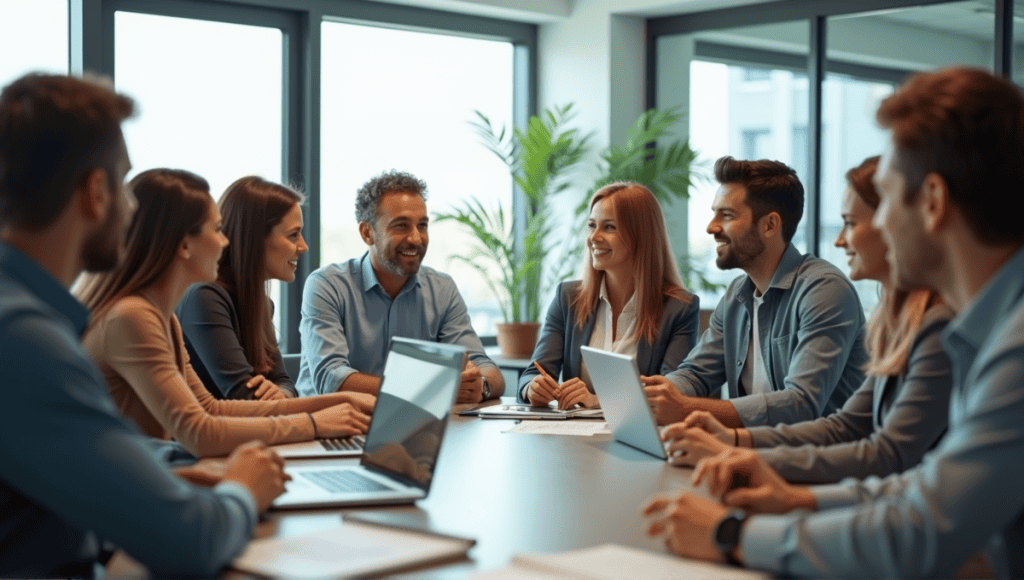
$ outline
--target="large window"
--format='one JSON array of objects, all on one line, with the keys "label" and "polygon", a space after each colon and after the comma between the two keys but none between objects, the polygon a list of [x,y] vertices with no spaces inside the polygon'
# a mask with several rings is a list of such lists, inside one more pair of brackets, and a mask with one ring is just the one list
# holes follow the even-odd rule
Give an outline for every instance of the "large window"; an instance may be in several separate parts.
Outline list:
[{"label": "large window", "polygon": [[69,61],[68,0],[1,0],[0,5],[0,88],[26,73],[36,71],[50,73],[67,74]]},{"label": "large window", "polygon": [[[807,213],[795,239],[796,245],[829,260],[846,272],[846,254],[832,246],[843,222],[840,217],[846,171],[885,148],[887,138],[874,121],[878,105],[910,72],[952,65],[992,68],[996,51],[995,0],[944,2],[915,7],[911,1],[892,0],[888,5],[873,1],[870,12],[859,12],[853,2],[838,8],[829,2],[796,7],[785,2],[718,10],[675,18],[654,19],[647,24],[656,47],[656,87],[653,104],[660,106],[682,105],[689,110],[690,141],[708,163],[721,155],[777,159],[792,165],[804,181],[809,195],[807,207],[817,209],[816,220]],[[715,182],[694,189],[689,206],[689,232],[686,248],[677,252],[697,257],[713,282],[731,277],[713,270],[713,247],[705,231]],[[867,281],[856,283],[866,310],[877,304],[878,284]],[[822,52],[824,65],[821,84],[807,79],[818,70],[812,64]],[[718,296],[705,292],[701,305],[713,305]],[[820,110],[812,98],[816,91],[822,96]],[[1024,70],[1021,59],[1013,58],[1014,68]],[[822,22],[820,44],[816,22]]]},{"label": "large window", "polygon": [[126,136],[135,171],[156,167],[173,167],[191,170],[210,181],[212,194],[217,199],[230,183],[243,175],[256,174],[276,182],[282,179],[282,33],[278,29],[127,12],[116,12],[115,76],[118,89],[139,101],[139,116],[126,126]]},{"label": "large window", "polygon": [[[133,172],[159,167],[187,169],[208,179],[215,201],[235,179],[254,174],[273,181],[282,180],[282,116],[283,112],[282,31],[272,28],[119,11],[115,13],[115,73],[118,90],[133,96],[139,102],[139,116],[125,126],[125,135],[133,165]],[[273,281],[269,286],[271,298],[279,305],[282,284]],[[283,339],[282,308],[275,308],[275,325]]]},{"label": "large window", "polygon": [[[822,119],[825,128],[821,144],[822,156],[820,234],[821,238],[820,255],[846,272],[847,259],[844,251],[833,245],[842,224],[841,205],[846,186],[845,173],[869,156],[880,154],[887,145],[887,135],[877,125],[875,114],[879,105],[911,71],[926,70],[953,64],[991,68],[994,16],[994,3],[990,0],[981,0],[893,10],[875,14],[859,14],[833,17],[828,20],[827,54],[831,65],[823,87]],[[872,281],[856,281],[865,309],[872,309],[877,303],[879,285]]]},{"label": "large window", "polygon": [[[361,256],[367,250],[358,233],[353,207],[357,189],[371,177],[391,168],[409,172],[428,184],[428,209],[431,215],[444,212],[470,198],[479,198],[492,207],[511,211],[512,184],[508,169],[480,143],[469,123],[479,110],[495,124],[512,127],[513,46],[506,42],[327,21],[323,24],[321,144],[321,262],[325,264]],[[432,223],[425,265],[453,274],[469,309],[476,331],[483,334],[493,334],[493,323],[500,322],[496,299],[476,272],[449,257],[462,251],[471,243],[463,229],[452,223]]]},{"label": "large window", "polygon": [[[713,215],[711,207],[718,186],[710,171],[715,159],[727,155],[742,159],[773,159],[791,165],[803,179],[807,166],[808,80],[799,63],[807,60],[807,28],[787,23],[731,29],[698,35],[683,35],[661,38],[658,44],[659,55],[671,60],[673,53],[685,52],[692,55],[688,62],[680,61],[673,70],[685,67],[683,75],[667,79],[664,88],[669,104],[688,103],[690,143],[699,154],[706,179],[691,188],[688,209],[688,237],[682,249],[679,240],[674,240],[677,253],[688,257],[691,266],[708,280],[721,286],[717,291],[705,290],[694,284],[695,276],[690,278],[692,288],[701,298],[702,307],[713,308],[721,296],[723,286],[743,272],[735,269],[724,271],[717,269],[714,239],[705,231]],[[764,47],[770,47],[784,56],[774,62],[755,59],[766,53]],[[806,248],[805,230],[799,227],[793,241],[802,251]],[[686,90],[686,99],[675,100],[671,93]]]}]

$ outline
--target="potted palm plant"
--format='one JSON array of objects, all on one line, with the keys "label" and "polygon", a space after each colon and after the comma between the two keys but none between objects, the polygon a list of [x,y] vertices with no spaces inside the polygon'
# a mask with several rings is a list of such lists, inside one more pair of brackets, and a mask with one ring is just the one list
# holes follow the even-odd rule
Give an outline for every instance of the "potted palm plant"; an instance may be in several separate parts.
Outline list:
[{"label": "potted palm plant", "polygon": [[[498,300],[504,323],[498,325],[498,342],[503,357],[510,358],[526,358],[530,356],[539,330],[540,298],[557,278],[549,274],[545,279],[544,263],[553,250],[550,199],[570,186],[566,176],[589,152],[591,136],[565,126],[574,115],[571,104],[556,107],[530,119],[525,128],[508,132],[504,127],[497,129],[480,111],[472,123],[484,145],[508,166],[516,187],[522,192],[525,205],[516,217],[501,208],[488,207],[481,199],[468,200],[460,207],[436,217],[439,221],[454,220],[469,228],[477,242],[463,254],[454,257],[480,272]],[[512,225],[514,219],[524,220],[518,236]]]},{"label": "potted palm plant", "polygon": [[[551,216],[551,197],[571,188],[568,176],[589,152],[592,135],[565,126],[573,117],[572,104],[556,107],[530,119],[524,130],[496,129],[487,117],[478,112],[473,124],[484,145],[508,166],[516,185],[523,193],[526,208],[514,217],[502,209],[489,207],[480,199],[469,200],[451,212],[436,216],[438,220],[455,220],[470,229],[477,242],[463,253],[454,257],[480,272],[498,299],[505,324],[498,324],[498,343],[505,358],[527,358],[531,355],[539,329],[540,301],[556,284],[571,275],[578,265],[582,246],[579,242],[591,193],[603,185],[622,180],[644,183],[663,202],[686,197],[694,176],[693,171],[696,154],[685,141],[667,139],[666,135],[682,116],[674,110],[649,110],[640,115],[621,144],[610,146],[601,152],[598,178],[591,189],[580,192],[580,201],[573,216]],[[562,229],[567,219],[576,235],[566,238],[564,247],[556,248],[555,224]],[[524,220],[518,238],[512,226],[513,219]]]}]

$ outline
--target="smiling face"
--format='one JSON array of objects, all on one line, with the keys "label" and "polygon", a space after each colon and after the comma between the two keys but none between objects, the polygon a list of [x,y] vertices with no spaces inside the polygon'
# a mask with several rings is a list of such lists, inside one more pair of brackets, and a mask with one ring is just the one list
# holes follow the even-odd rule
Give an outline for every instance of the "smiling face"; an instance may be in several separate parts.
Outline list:
[{"label": "smiling face", "polygon": [[909,290],[934,287],[930,280],[930,274],[941,266],[941,254],[937,243],[928,237],[919,211],[923,196],[919,193],[915,202],[904,204],[906,188],[905,178],[895,165],[894,152],[891,146],[881,160],[874,181],[881,201],[874,216],[873,225],[880,230],[888,249],[886,256],[892,283],[898,289]]},{"label": "smiling face", "polygon": [[852,187],[847,189],[844,199],[842,212],[843,224],[834,245],[845,250],[849,266],[849,277],[853,280],[869,279],[888,284],[890,271],[886,258],[887,246],[882,236],[882,232],[872,224],[875,212]]},{"label": "smiling face", "polygon": [[610,198],[599,199],[593,206],[587,224],[587,248],[590,255],[594,269],[600,271],[610,271],[628,275],[632,274],[633,257],[626,240],[617,222],[614,204]]},{"label": "smiling face", "polygon": [[295,273],[300,256],[308,251],[308,247],[302,235],[303,223],[303,217],[301,208],[297,202],[271,230],[265,239],[265,267],[267,280],[274,279],[286,282],[292,282],[295,278]]},{"label": "smiling face", "polygon": [[188,272],[192,283],[216,281],[218,271],[218,263],[223,250],[228,244],[228,240],[222,232],[221,214],[218,207],[211,199],[209,205],[207,216],[197,234],[186,236]]},{"label": "smiling face", "polygon": [[422,197],[416,193],[402,192],[393,192],[384,195],[379,201],[376,222],[371,228],[361,226],[360,230],[366,243],[370,245],[371,262],[376,270],[385,271],[397,277],[408,278],[418,272],[428,246],[428,228],[429,220],[425,203]]},{"label": "smiling face", "polygon": [[712,206],[715,215],[707,228],[707,232],[713,236],[717,244],[717,251],[716,265],[721,269],[741,268],[746,269],[755,264],[767,247],[760,237],[752,209],[746,202],[746,189],[742,184],[727,183],[720,186]]}]

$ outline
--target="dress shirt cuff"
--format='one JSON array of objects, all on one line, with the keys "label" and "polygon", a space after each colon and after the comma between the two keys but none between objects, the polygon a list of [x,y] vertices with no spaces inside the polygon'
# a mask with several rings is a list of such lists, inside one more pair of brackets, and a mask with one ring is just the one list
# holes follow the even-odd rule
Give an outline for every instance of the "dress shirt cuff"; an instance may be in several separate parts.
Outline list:
[{"label": "dress shirt cuff", "polygon": [[760,426],[764,425],[768,422],[767,403],[766,396],[759,394],[735,398],[730,400],[745,427]]},{"label": "dress shirt cuff", "polygon": [[258,518],[258,510],[256,502],[250,491],[243,485],[235,481],[222,481],[213,488],[215,494],[233,499],[239,507],[246,520],[246,537],[250,537],[256,525]]},{"label": "dress shirt cuff", "polygon": [[810,489],[815,499],[817,505],[818,511],[822,511],[850,506],[859,503],[859,497],[855,491],[848,486],[842,484],[814,485]]},{"label": "dress shirt cuff", "polygon": [[700,396],[689,384],[680,377],[669,375],[665,375],[665,378],[675,386],[683,395],[691,397],[696,397]]},{"label": "dress shirt cuff", "polygon": [[327,385],[320,385],[319,394],[328,394],[336,392],[340,392],[345,381],[350,376],[358,372],[357,370],[348,366],[340,366],[331,370],[329,375],[331,383]]},{"label": "dress shirt cuff", "polygon": [[740,543],[744,567],[774,572],[783,572],[783,555],[786,551],[779,548],[785,545],[787,536],[796,520],[794,515],[755,515],[748,518],[744,527]]},{"label": "dress shirt cuff", "polygon": [[755,448],[775,447],[775,445],[771,443],[770,435],[773,427],[765,426],[752,426],[747,428],[749,434],[752,442],[752,447]]}]

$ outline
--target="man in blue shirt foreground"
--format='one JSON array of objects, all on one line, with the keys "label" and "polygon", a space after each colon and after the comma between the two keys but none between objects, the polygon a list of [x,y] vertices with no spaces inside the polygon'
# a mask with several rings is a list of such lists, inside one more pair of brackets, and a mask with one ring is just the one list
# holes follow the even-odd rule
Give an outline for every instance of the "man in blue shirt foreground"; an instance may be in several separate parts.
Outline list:
[{"label": "man in blue shirt foreground", "polygon": [[451,276],[421,265],[427,248],[429,220],[426,207],[426,183],[405,172],[391,171],[374,177],[361,187],[357,194],[356,211],[360,234],[369,251],[360,258],[325,266],[310,274],[303,292],[301,331],[302,349],[301,367],[296,386],[302,397],[345,390],[377,394],[391,338],[398,336],[465,346],[470,355],[457,398],[457,403],[473,403],[501,396],[505,390],[501,371],[484,353],[482,344],[471,325],[466,306]]},{"label": "man in blue shirt foreground", "polygon": [[102,271],[118,263],[133,202],[123,183],[130,166],[119,124],[133,113],[134,103],[98,81],[61,76],[27,75],[5,88],[0,97],[0,361],[5,389],[0,417],[0,577],[91,577],[112,546],[124,549],[157,576],[214,575],[246,546],[258,515],[283,489],[282,460],[259,444],[244,445],[229,458],[222,480],[213,489],[196,487],[179,478],[154,457],[150,443],[117,410],[100,375],[78,341],[88,322],[88,311],[67,290],[82,270]]},{"label": "man in blue shirt foreground", "polygon": [[[958,315],[943,334],[943,344],[954,366],[948,433],[917,467],[898,475],[807,488],[788,485],[750,449],[734,449],[699,463],[694,474],[695,484],[707,480],[712,497],[722,497],[723,506],[689,494],[649,504],[647,514],[655,517],[649,533],[665,537],[667,547],[678,555],[736,563],[793,576],[877,577],[948,577],[978,552],[999,577],[1024,577],[1024,435],[1024,232],[1018,211],[1020,183],[1024,183],[1024,98],[1016,85],[982,70],[955,68],[915,76],[879,106],[878,121],[891,132],[891,143],[875,178],[881,201],[874,220],[886,238],[894,283],[905,289],[934,288]],[[729,490],[736,473],[746,476],[750,486]],[[748,512],[784,514],[748,516]]]},{"label": "man in blue shirt foreground", "polygon": [[711,317],[708,330],[676,370],[663,377],[645,377],[646,390],[660,425],[682,421],[693,410],[709,411],[727,427],[747,427],[812,420],[838,410],[863,381],[867,353],[863,342],[864,312],[851,281],[831,263],[807,254],[801,254],[791,243],[802,215],[804,190],[793,169],[777,161],[740,161],[727,156],[715,162],[715,176],[721,185],[713,203],[714,217],[706,229],[718,242],[716,264],[720,269],[740,268],[746,273],[732,282]]}]

